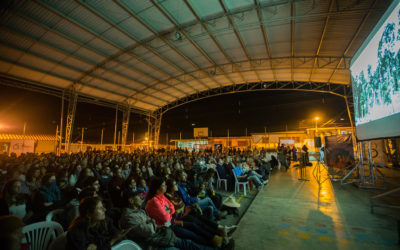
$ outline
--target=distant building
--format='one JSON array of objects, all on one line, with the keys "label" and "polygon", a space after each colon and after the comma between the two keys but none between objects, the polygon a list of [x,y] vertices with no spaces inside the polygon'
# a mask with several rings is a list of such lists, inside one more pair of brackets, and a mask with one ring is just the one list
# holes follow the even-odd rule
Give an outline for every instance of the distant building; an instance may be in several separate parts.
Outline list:
[{"label": "distant building", "polygon": [[224,148],[231,147],[243,149],[252,148],[256,148],[260,149],[263,148],[267,150],[276,150],[279,145],[283,144],[300,148],[305,144],[311,151],[316,151],[314,143],[315,137],[321,137],[322,144],[324,141],[324,137],[327,136],[342,134],[352,134],[352,127],[324,127],[320,128],[311,128],[303,130],[295,131],[270,132],[268,133],[253,133],[249,136],[223,137],[211,137],[200,139],[182,139],[170,140],[175,143],[176,148],[200,151],[208,148],[213,148],[220,147]]},{"label": "distant building", "polygon": [[19,134],[10,134],[0,133],[0,153],[5,153],[9,154],[14,153],[18,155],[22,153],[38,153],[36,154],[45,153],[52,153],[50,152],[56,153],[57,139],[55,135],[34,135],[25,134],[27,135]]}]

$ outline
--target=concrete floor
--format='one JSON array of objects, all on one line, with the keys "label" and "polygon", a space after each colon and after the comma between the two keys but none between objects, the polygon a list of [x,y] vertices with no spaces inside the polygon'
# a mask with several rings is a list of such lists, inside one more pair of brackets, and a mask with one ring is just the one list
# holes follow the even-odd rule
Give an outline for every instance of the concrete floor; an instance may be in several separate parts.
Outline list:
[{"label": "concrete floor", "polygon": [[[316,163],[307,169],[306,177],[311,181],[299,181],[299,172],[297,168],[290,168],[288,172],[278,171],[272,174],[269,185],[259,192],[239,223],[239,227],[234,234],[236,250],[247,249],[347,249],[399,249],[398,240],[397,222],[400,218],[400,211],[378,208],[373,215],[370,211],[369,197],[377,191],[367,190],[360,190],[352,185],[341,186],[340,183],[332,183],[329,179],[319,185],[312,173]],[[321,174],[322,178],[327,175]]]}]

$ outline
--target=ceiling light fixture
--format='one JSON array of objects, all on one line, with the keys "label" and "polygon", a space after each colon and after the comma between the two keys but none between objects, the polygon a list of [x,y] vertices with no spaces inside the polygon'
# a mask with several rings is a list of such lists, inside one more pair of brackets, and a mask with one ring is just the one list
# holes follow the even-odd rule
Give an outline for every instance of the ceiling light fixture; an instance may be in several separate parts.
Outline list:
[{"label": "ceiling light fixture", "polygon": [[180,32],[178,31],[176,31],[175,36],[176,40],[182,40],[182,36]]}]

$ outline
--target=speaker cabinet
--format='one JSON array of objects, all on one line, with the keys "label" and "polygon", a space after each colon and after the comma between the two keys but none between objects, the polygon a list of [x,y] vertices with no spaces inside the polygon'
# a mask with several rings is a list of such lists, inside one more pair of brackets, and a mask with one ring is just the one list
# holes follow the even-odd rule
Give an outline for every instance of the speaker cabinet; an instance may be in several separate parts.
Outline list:
[{"label": "speaker cabinet", "polygon": [[314,140],[315,146],[316,148],[320,148],[322,144],[321,143],[321,137],[315,137]]}]

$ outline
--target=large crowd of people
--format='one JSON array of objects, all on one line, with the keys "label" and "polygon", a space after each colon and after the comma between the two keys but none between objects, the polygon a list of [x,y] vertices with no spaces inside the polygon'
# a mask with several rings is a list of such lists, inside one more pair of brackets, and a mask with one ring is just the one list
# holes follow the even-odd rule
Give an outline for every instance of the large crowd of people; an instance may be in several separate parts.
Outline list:
[{"label": "large crowd of people", "polygon": [[110,249],[113,244],[123,239],[131,239],[144,248],[179,249],[232,249],[234,243],[230,236],[237,226],[225,226],[217,223],[228,214],[237,214],[237,208],[224,205],[224,198],[215,187],[217,177],[227,179],[229,192],[234,190],[235,178],[241,181],[250,181],[260,190],[269,180],[271,169],[280,163],[286,167],[287,163],[286,159],[278,159],[285,149],[280,147],[278,155],[256,150],[239,150],[190,152],[182,150],[163,150],[151,151],[139,150],[129,153],[106,151],[90,151],[73,154],[44,154],[0,155],[0,184],[2,192],[0,200],[0,221],[12,221],[18,225],[26,225],[44,220],[47,214],[56,209],[63,209],[56,220],[68,231],[66,249]]}]

